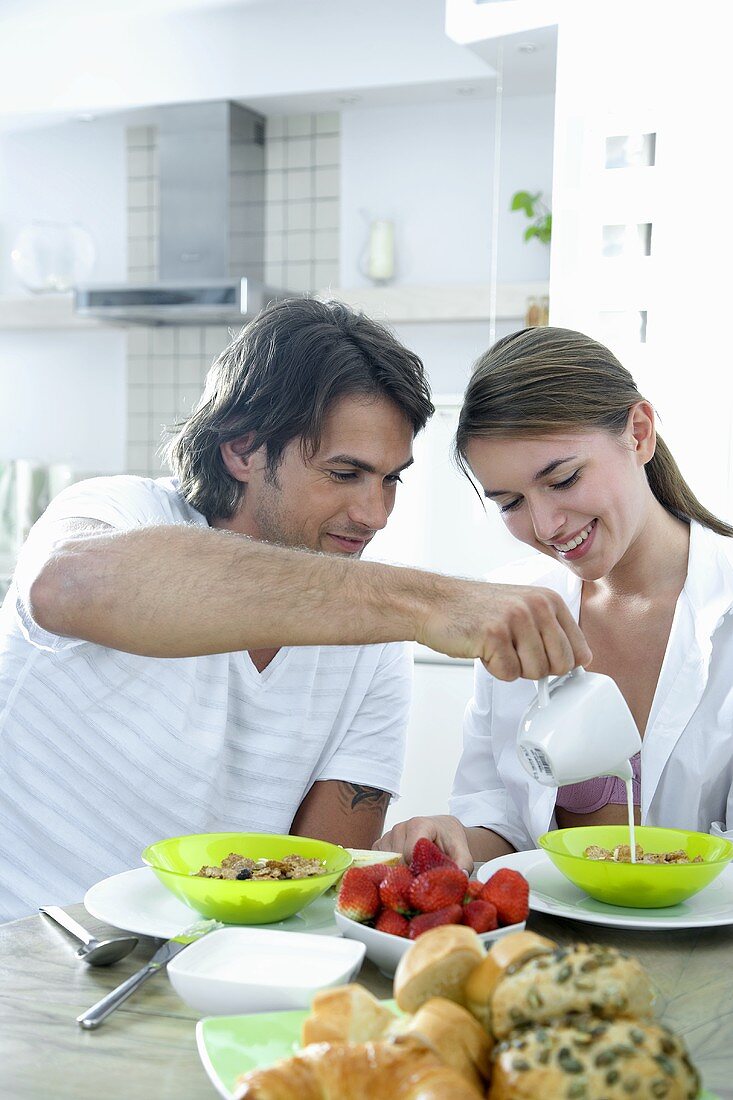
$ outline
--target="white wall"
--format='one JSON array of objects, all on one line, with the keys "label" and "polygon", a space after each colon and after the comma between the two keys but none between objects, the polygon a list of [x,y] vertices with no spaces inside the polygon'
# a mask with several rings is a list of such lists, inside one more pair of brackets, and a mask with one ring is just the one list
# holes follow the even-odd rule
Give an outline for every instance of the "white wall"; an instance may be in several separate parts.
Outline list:
[{"label": "white wall", "polygon": [[346,109],[342,114],[341,147],[342,178],[341,279],[344,286],[361,286],[369,281],[359,271],[368,229],[361,211],[366,210],[371,218],[393,218],[396,234],[396,282],[430,284],[488,282],[492,245],[498,244],[498,279],[504,282],[537,281],[549,278],[549,250],[536,241],[525,243],[522,237],[527,224],[522,214],[509,212],[510,195],[517,189],[552,191],[553,96],[506,98],[503,106],[499,240],[492,243],[491,225],[494,151],[494,106],[492,100],[461,100],[457,102],[384,108]]},{"label": "white wall", "polygon": [[[0,459],[26,458],[44,462],[64,462],[81,471],[119,472],[124,468],[125,402],[125,332],[118,329],[68,331],[0,332]],[[34,220],[79,221],[91,231],[97,247],[97,261],[91,279],[124,280],[126,263],[124,130],[119,122],[101,121],[69,123],[43,129],[7,134],[0,139],[0,294],[10,296],[29,294],[18,281],[10,263],[10,249],[19,229]]]},{"label": "white wall", "polygon": [[0,332],[0,461],[23,458],[46,463],[66,463],[79,472],[122,472],[125,458],[125,334],[119,330],[54,333],[47,331],[34,333]]},{"label": "white wall", "polygon": [[31,131],[10,133],[0,136],[0,294],[16,296],[25,293],[12,268],[9,254],[19,229],[35,220],[79,222],[91,231],[96,243],[97,259],[91,279],[124,280],[126,270],[126,227],[125,223],[126,185],[124,128],[121,122],[99,120],[91,122],[70,122]]}]

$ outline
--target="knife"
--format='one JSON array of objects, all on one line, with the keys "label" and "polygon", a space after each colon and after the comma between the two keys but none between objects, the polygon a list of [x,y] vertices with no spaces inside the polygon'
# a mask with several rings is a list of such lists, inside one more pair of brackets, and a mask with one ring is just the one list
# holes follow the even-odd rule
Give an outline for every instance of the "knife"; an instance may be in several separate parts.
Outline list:
[{"label": "knife", "polygon": [[199,920],[158,948],[147,964],[109,993],[85,1012],[77,1017],[77,1023],[84,1029],[95,1029],[117,1008],[139,988],[148,978],[162,970],[173,957],[196,940],[214,930],[224,928],[224,924],[215,920]]}]

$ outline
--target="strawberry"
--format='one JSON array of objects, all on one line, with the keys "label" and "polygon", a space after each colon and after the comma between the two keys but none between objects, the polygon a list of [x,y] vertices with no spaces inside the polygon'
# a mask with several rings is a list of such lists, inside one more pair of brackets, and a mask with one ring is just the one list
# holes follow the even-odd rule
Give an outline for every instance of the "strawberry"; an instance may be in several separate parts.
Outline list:
[{"label": "strawberry", "polygon": [[422,913],[433,912],[455,903],[461,903],[465,895],[467,882],[466,875],[454,865],[436,867],[424,872],[413,880],[409,890],[409,899],[412,909]]},{"label": "strawberry", "polygon": [[390,869],[388,865],[381,863],[375,864],[368,864],[361,867],[364,872],[375,885],[379,886]]},{"label": "strawberry", "polygon": [[464,899],[464,904],[467,904],[471,901],[479,899],[484,886],[484,884],[478,880],[471,880],[466,883],[466,893]]},{"label": "strawberry", "polygon": [[463,923],[473,928],[476,933],[481,933],[492,931],[498,927],[498,919],[496,906],[488,901],[478,899],[471,901],[463,906]]},{"label": "strawberry", "polygon": [[480,896],[481,900],[492,902],[496,907],[500,925],[511,925],[526,920],[529,913],[529,885],[527,881],[519,872],[506,868],[502,868],[495,873],[484,886]]},{"label": "strawberry", "polygon": [[390,867],[379,886],[379,899],[386,909],[392,909],[397,913],[407,914],[412,912],[414,907],[410,903],[410,889],[414,880],[407,867],[402,863],[395,867]]},{"label": "strawberry", "polygon": [[421,836],[417,841],[413,849],[411,862],[409,866],[410,872],[415,877],[435,867],[446,865],[457,866],[433,841]]},{"label": "strawberry", "polygon": [[409,923],[409,938],[413,940],[423,933],[433,928],[446,924],[460,924],[462,919],[462,909],[460,905],[455,903],[438,910],[416,916]]},{"label": "strawberry", "polygon": [[363,868],[352,868],[347,870],[342,880],[336,907],[345,916],[360,923],[365,923],[375,917],[379,909],[379,893],[378,888],[370,879]]},{"label": "strawberry", "polygon": [[410,922],[403,916],[391,909],[383,909],[380,914],[375,924],[375,929],[405,938],[409,938],[409,930]]}]

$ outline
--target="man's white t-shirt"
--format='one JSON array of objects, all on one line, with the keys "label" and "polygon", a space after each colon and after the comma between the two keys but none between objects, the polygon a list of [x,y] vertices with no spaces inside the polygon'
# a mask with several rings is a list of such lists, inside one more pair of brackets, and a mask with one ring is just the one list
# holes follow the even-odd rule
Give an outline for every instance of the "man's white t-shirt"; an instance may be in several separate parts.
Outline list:
[{"label": "man's white t-shirt", "polygon": [[338,779],[398,793],[410,699],[411,653],[404,643],[349,646],[283,648],[260,674],[245,651],[168,660],[135,655],[47,633],[34,622],[29,611],[28,586],[53,546],[52,523],[76,516],[101,521],[121,530],[154,524],[208,524],[179,494],[175,480],[115,476],[75,484],[56,497],[29,536],[0,616],[0,922],[26,915],[44,903],[67,904],[81,900],[88,886],[105,877],[141,864],[141,850],[156,839],[190,833],[224,830],[287,833],[300,803],[315,781]]}]

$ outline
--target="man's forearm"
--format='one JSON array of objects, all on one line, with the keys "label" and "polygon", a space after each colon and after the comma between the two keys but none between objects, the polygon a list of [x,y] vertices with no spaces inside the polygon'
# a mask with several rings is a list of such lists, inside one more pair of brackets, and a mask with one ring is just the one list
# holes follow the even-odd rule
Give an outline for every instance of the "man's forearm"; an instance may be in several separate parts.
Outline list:
[{"label": "man's forearm", "polygon": [[414,639],[422,605],[429,603],[432,585],[442,579],[415,571],[277,547],[221,530],[162,526],[69,540],[62,544],[31,587],[32,612],[39,624],[54,633],[81,638],[110,647],[151,656],[176,657],[287,645],[354,644]]}]

